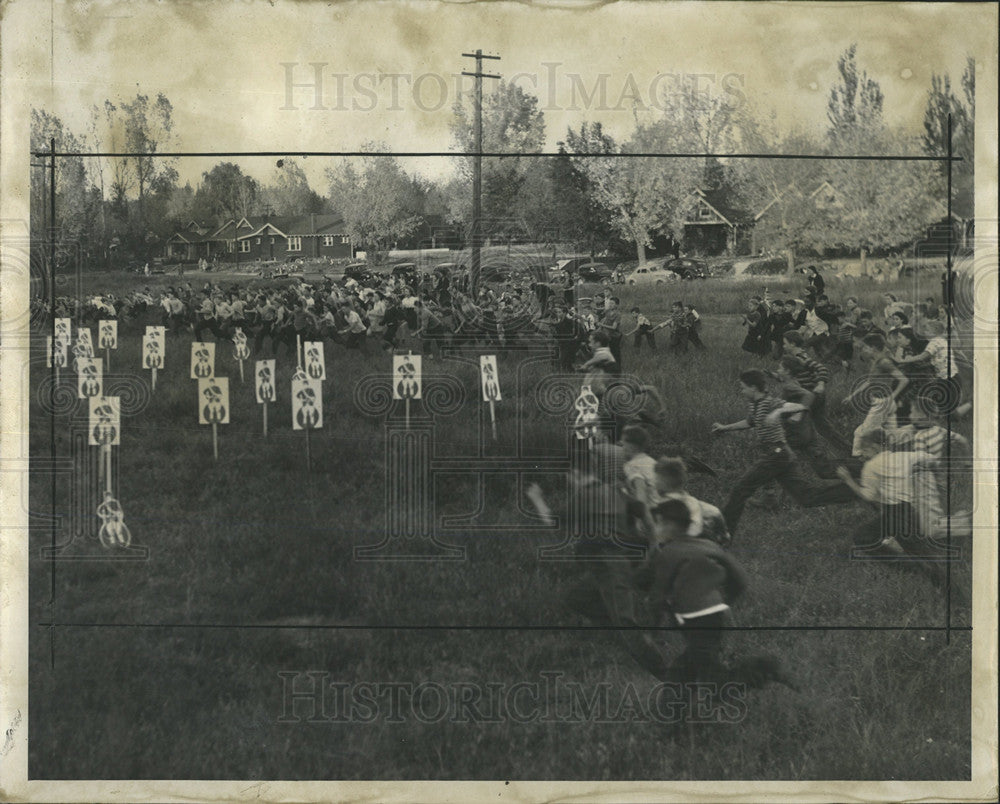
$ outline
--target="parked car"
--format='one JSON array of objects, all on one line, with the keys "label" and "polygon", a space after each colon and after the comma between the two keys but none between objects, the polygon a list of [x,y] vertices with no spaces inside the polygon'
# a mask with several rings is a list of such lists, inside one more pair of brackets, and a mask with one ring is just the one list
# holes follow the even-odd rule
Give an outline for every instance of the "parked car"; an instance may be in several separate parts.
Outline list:
[{"label": "parked car", "polygon": [[708,275],[707,264],[701,260],[684,257],[667,260],[663,265],[664,270],[672,271],[683,279],[704,279]]},{"label": "parked car", "polygon": [[611,279],[613,272],[607,265],[592,262],[580,265],[576,272],[577,278],[590,282],[603,282]]},{"label": "parked car", "polygon": [[680,277],[677,273],[664,267],[665,261],[652,261],[639,266],[626,277],[626,283],[630,285],[645,284],[660,284],[677,281]]}]

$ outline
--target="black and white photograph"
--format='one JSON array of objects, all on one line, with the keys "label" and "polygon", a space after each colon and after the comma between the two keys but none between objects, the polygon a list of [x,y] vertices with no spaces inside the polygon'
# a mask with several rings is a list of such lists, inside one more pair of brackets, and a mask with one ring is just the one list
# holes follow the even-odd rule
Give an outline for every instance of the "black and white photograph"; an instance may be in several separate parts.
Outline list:
[{"label": "black and white photograph", "polygon": [[989,801],[997,799],[997,5],[960,3],[542,2],[154,2],[150,0],[13,0],[0,6],[0,281],[1,497],[0,792],[6,801]]}]

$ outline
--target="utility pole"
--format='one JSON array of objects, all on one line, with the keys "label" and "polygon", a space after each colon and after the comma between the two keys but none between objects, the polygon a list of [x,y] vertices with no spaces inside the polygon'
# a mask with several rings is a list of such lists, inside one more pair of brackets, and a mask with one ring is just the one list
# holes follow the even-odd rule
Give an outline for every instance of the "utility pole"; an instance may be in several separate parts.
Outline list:
[{"label": "utility pole", "polygon": [[481,49],[477,49],[474,54],[462,53],[463,57],[476,59],[475,73],[462,71],[462,75],[475,77],[474,160],[473,187],[473,204],[471,273],[473,278],[478,278],[480,270],[481,256],[481,227],[482,141],[482,78],[500,79],[500,75],[486,74],[482,72],[482,59],[500,60],[500,56],[484,55]]}]

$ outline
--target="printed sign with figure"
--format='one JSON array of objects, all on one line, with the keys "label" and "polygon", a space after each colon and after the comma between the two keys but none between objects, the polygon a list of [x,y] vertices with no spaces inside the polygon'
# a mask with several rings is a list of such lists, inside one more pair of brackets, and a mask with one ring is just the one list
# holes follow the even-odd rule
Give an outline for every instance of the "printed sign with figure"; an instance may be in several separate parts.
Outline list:
[{"label": "printed sign with figure", "polygon": [[89,398],[89,444],[93,446],[120,446],[120,402],[119,397],[108,397],[103,396]]},{"label": "printed sign with figure", "polygon": [[599,401],[589,385],[582,385],[580,393],[575,403],[575,407],[578,412],[574,428],[574,433],[577,439],[581,440],[594,437],[599,427]]},{"label": "printed sign with figure", "polygon": [[77,341],[80,344],[84,351],[82,356],[93,357],[94,353],[93,343],[89,327],[81,327],[78,331]]},{"label": "printed sign with figure", "polygon": [[312,379],[298,380],[292,380],[292,399],[293,429],[297,430],[322,428],[323,424],[322,407],[322,388],[321,381]]},{"label": "printed sign with figure", "polygon": [[143,367],[147,369],[160,369],[164,367],[165,351],[165,327],[159,326],[147,326],[145,335],[143,339],[142,350]]},{"label": "printed sign with figure", "polygon": [[229,424],[229,393],[228,378],[198,378],[199,418],[199,424]]},{"label": "printed sign with figure", "polygon": [[56,341],[65,345],[67,350],[71,342],[71,319],[67,317],[65,318],[55,318],[55,335]]},{"label": "printed sign with figure", "polygon": [[421,399],[422,384],[421,373],[421,355],[393,355],[393,398],[397,400],[412,399]]},{"label": "printed sign with figure", "polygon": [[78,371],[78,398],[83,399],[101,396],[103,391],[102,360],[98,358],[88,357],[80,357]]},{"label": "printed sign with figure", "polygon": [[247,338],[241,327],[236,327],[232,339],[234,346],[234,359],[240,361],[248,359],[250,355]]},{"label": "printed sign with figure", "polygon": [[[57,340],[54,356],[54,367],[62,368],[67,365],[68,355],[67,343]],[[47,335],[46,342],[46,367],[49,368],[53,367],[53,352],[52,337]]]},{"label": "printed sign with figure", "polygon": [[99,347],[102,349],[113,349],[117,350],[118,346],[117,320],[101,320],[99,323]]},{"label": "printed sign with figure", "polygon": [[480,361],[483,401],[500,401],[502,397],[499,386],[496,358],[494,355],[481,355]]},{"label": "printed sign with figure", "polygon": [[255,379],[256,399],[259,404],[268,403],[273,403],[276,397],[275,392],[274,378],[275,374],[275,359],[256,361],[255,368]]},{"label": "printed sign with figure", "polygon": [[203,379],[212,377],[214,374],[215,352],[215,344],[207,342],[198,342],[196,341],[191,343],[191,360],[190,379]]},{"label": "printed sign with figure", "polygon": [[326,380],[324,346],[323,342],[307,341],[303,344],[304,350],[305,374],[311,379],[323,381]]}]

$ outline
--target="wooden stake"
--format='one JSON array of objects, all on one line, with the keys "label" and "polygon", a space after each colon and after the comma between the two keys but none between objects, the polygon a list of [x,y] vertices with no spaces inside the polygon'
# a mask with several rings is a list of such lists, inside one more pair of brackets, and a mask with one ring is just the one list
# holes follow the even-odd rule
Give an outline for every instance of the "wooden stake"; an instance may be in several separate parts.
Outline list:
[{"label": "wooden stake", "polygon": [[491,399],[489,403],[492,431],[493,440],[497,440],[497,430],[495,414],[495,402]]},{"label": "wooden stake", "polygon": [[241,358],[239,361],[239,367],[241,384],[245,383],[244,382],[244,362]]},{"label": "wooden stake", "polygon": [[306,449],[307,469],[307,473],[311,473],[311,442],[310,435],[312,427],[307,425],[305,429],[306,429]]},{"label": "wooden stake", "polygon": [[263,436],[267,439],[268,431],[268,405],[267,401],[263,401]]},{"label": "wooden stake", "polygon": [[105,486],[106,490],[110,495],[112,492],[112,449],[110,444],[102,446],[106,462],[105,477]]},{"label": "wooden stake", "polygon": [[410,399],[408,395],[405,399],[405,425],[407,430],[409,429],[410,411]]},{"label": "wooden stake", "polygon": [[156,386],[157,370],[155,366],[152,369],[152,373],[151,390],[155,392]]},{"label": "wooden stake", "polygon": [[217,423],[213,422],[212,425],[213,447],[213,455],[215,460],[218,461],[218,451],[217,428]]},{"label": "wooden stake", "polygon": [[105,351],[104,371],[109,373],[110,369],[110,365],[109,350],[107,346],[104,351]]}]

